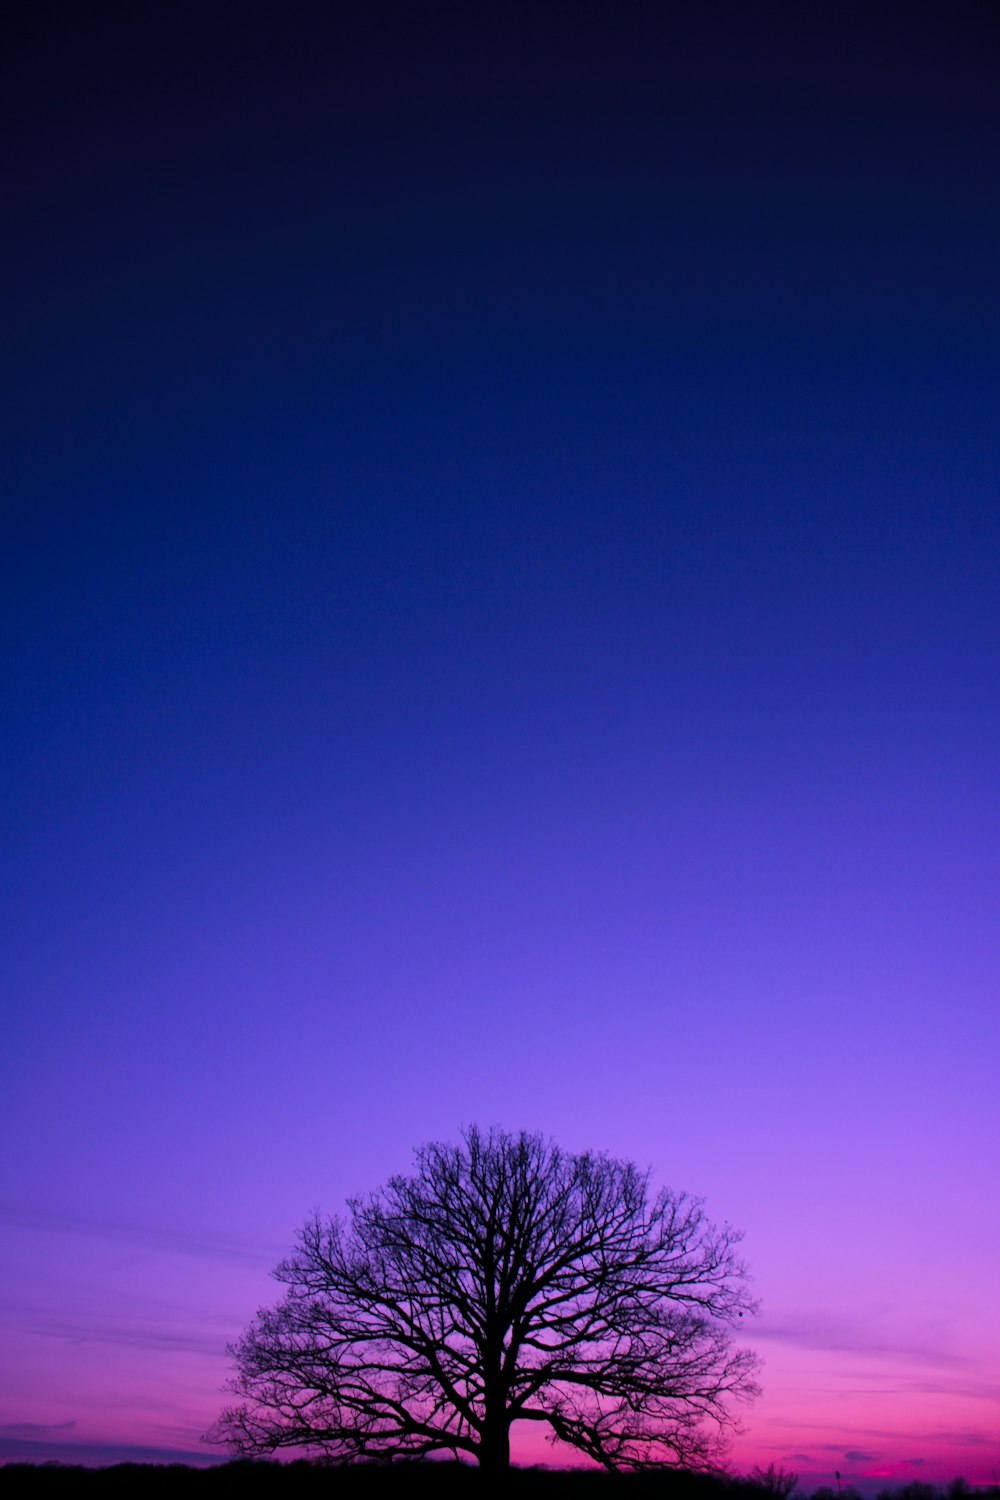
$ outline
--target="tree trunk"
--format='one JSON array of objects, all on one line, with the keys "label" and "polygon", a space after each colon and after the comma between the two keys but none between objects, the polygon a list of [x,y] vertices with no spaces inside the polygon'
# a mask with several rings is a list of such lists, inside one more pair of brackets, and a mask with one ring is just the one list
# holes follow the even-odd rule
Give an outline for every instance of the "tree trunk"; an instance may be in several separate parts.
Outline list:
[{"label": "tree trunk", "polygon": [[479,1463],[483,1473],[504,1474],[510,1470],[510,1440],[509,1423],[504,1412],[502,1417],[487,1423],[483,1431],[479,1451]]}]

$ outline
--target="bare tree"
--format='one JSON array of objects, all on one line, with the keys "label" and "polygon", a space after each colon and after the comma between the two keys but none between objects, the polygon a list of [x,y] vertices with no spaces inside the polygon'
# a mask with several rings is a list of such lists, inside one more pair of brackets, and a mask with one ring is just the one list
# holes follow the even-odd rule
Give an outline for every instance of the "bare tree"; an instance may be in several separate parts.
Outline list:
[{"label": "bare tree", "polygon": [[749,1476],[750,1482],[758,1487],[769,1497],[775,1497],[775,1500],[787,1500],[798,1486],[798,1475],[786,1471],[772,1462],[767,1469],[757,1466],[753,1468]]},{"label": "bare tree", "polygon": [[755,1308],[746,1289],[747,1272],[734,1253],[739,1234],[707,1223],[699,1201],[664,1189],[651,1198],[648,1173],[603,1154],[568,1155],[536,1135],[471,1128],[458,1146],[430,1144],[418,1150],[416,1175],[395,1177],[373,1196],[349,1200],[350,1224],[314,1219],[303,1227],[296,1250],[273,1274],[288,1290],[278,1306],[260,1311],[245,1336],[231,1349],[238,1371],[228,1386],[242,1402],[225,1410],[208,1438],[246,1454],[305,1448],[336,1459],[425,1455],[442,1451],[474,1457],[488,1471],[509,1468],[511,1423],[534,1421],[610,1470],[669,1464],[709,1466],[719,1458],[727,1431],[735,1427],[731,1402],[756,1395],[754,1354],[731,1346],[731,1328]]}]

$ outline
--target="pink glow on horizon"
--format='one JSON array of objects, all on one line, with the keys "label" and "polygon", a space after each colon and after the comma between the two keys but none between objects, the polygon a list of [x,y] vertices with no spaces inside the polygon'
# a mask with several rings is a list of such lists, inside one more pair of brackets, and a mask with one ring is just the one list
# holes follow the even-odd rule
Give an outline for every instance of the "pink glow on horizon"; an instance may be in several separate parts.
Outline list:
[{"label": "pink glow on horizon", "polygon": [[[5,1372],[0,1378],[7,1458],[38,1458],[40,1441],[52,1456],[112,1453],[125,1447],[159,1456],[173,1451],[189,1462],[217,1462],[226,1456],[199,1441],[218,1414],[230,1365],[223,1346],[240,1332],[255,1305],[273,1300],[273,1285],[260,1265],[178,1252],[140,1241],[22,1227],[14,1237],[22,1243],[19,1272],[25,1284],[41,1273],[48,1282],[52,1302],[43,1314],[25,1298],[23,1318],[7,1340]],[[745,1432],[733,1441],[729,1462],[737,1473],[772,1464],[799,1474],[803,1489],[832,1483],[839,1468],[843,1483],[871,1490],[878,1480],[900,1484],[914,1478],[940,1483],[962,1476],[973,1486],[991,1483],[1000,1449],[996,1390],[988,1377],[989,1351],[985,1342],[981,1375],[967,1357],[928,1347],[910,1352],[820,1347],[806,1328],[806,1343],[790,1341],[789,1333],[769,1335],[766,1313],[747,1340],[764,1355],[763,1397],[742,1413]],[[543,1429],[521,1424],[513,1433],[514,1458],[521,1463],[579,1464],[579,1455],[545,1441]]]}]

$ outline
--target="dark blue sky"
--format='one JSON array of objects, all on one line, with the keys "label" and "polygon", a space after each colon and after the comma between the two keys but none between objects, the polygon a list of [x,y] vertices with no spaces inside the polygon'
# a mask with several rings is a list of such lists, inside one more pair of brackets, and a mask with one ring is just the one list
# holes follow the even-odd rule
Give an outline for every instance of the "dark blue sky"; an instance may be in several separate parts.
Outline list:
[{"label": "dark blue sky", "polygon": [[[932,1429],[941,1472],[968,1471],[992,1379],[975,1312],[940,1302],[942,1284],[977,1286],[975,1258],[998,1230],[985,1183],[995,1150],[998,567],[997,292],[1000,12],[958,4],[12,5],[2,36],[7,380],[3,402],[6,1034],[11,1042],[8,1314],[23,1360],[0,1430],[187,1451],[210,1416],[225,1346],[268,1287],[231,1306],[208,1271],[185,1284],[202,1366],[170,1385],[174,1425],[128,1409],[120,1391],[159,1389],[154,1365],[124,1374],[108,1355],[118,1261],[88,1258],[88,1281],[44,1288],[53,1263],[18,1236],[156,1238],[168,1229],[282,1251],[299,1217],[404,1167],[410,1147],[478,1118],[640,1158],[748,1228],[772,1321],[774,1380],[754,1452],[786,1457],[801,1398],[813,1474],[863,1448],[892,1469]],[[969,1230],[962,1272],[921,1259],[928,1171]],[[61,1351],[57,1303],[101,1341],[102,1406],[84,1411]],[[881,1449],[821,1395],[865,1390],[891,1354]],[[973,1371],[962,1408],[913,1404],[958,1357]],[[830,1220],[867,1226],[868,1261],[828,1236]],[[800,1250],[829,1252],[822,1317]],[[133,1316],[174,1329],[173,1312],[145,1301]]]}]

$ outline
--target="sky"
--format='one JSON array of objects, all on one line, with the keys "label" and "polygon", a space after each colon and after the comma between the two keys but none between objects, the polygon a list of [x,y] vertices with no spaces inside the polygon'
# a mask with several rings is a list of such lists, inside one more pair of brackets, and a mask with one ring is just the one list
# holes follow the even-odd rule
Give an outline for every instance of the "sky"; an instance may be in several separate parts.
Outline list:
[{"label": "sky", "polygon": [[[491,3],[80,6],[20,0],[3,20],[5,387],[2,405],[3,883],[0,1458],[210,1460],[201,1438],[223,1405],[229,1344],[279,1291],[268,1275],[313,1209],[331,1213],[411,1165],[414,1147],[490,1123],[635,1161],[739,1229],[762,1309],[746,1337],[763,1359],[762,1392],[731,1452],[737,1471],[774,1462],[813,1484],[995,1479],[1000,1462],[998,992],[998,190],[1000,11],[979,3]],[[565,1457],[514,1434],[522,1459]]]}]

